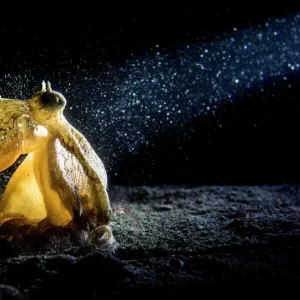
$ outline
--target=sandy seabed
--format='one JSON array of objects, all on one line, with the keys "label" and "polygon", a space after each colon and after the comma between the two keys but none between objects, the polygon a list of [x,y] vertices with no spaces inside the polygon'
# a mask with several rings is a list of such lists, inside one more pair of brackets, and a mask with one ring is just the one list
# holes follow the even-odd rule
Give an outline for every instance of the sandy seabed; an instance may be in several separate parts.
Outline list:
[{"label": "sandy seabed", "polygon": [[25,248],[8,240],[1,242],[0,253],[0,293],[4,299],[38,299],[52,299],[59,295],[73,298],[96,299],[104,295],[122,296],[127,295],[191,295],[208,288],[220,289],[229,288],[238,289],[269,288],[273,290],[277,288],[297,287],[300,277],[300,185],[285,185],[271,186],[138,186],[110,186],[109,191],[112,206],[115,212],[112,224],[113,233],[118,245],[113,254],[95,247],[75,243],[66,237],[59,238],[54,236],[48,239],[44,246]]}]

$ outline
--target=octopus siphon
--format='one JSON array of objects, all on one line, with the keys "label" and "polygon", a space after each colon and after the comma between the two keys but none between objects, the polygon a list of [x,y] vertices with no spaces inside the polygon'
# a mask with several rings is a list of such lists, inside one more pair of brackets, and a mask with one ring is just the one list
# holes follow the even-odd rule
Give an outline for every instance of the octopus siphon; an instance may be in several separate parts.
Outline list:
[{"label": "octopus siphon", "polygon": [[43,82],[42,89],[27,100],[0,99],[0,173],[14,164],[21,155],[25,155],[25,158],[16,169],[5,188],[0,204],[0,228],[7,223],[13,224],[17,228],[25,225],[39,229],[49,227],[72,228],[76,231],[84,232],[87,240],[101,240],[108,244],[114,242],[111,227],[111,221],[112,211],[107,190],[107,174],[103,163],[84,136],[67,121],[63,114],[66,103],[65,97],[60,93],[52,90],[49,82]]}]

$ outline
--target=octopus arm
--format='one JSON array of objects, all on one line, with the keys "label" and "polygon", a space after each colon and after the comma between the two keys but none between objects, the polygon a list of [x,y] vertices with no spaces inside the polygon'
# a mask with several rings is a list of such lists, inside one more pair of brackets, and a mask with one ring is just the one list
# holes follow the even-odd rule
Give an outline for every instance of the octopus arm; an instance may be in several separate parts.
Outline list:
[{"label": "octopus arm", "polygon": [[34,173],[34,154],[30,153],[24,160],[12,176],[5,190],[2,198],[0,202],[0,226],[7,221],[13,219],[21,224],[31,224],[36,223],[42,220],[46,217],[46,209],[44,204],[43,197]]},{"label": "octopus arm", "polygon": [[52,146],[47,143],[37,151],[29,154],[14,173],[7,185],[0,203],[0,225],[13,218],[14,223],[18,225],[28,224],[32,225],[42,221],[46,224],[58,226],[66,226],[72,220],[73,216],[71,207],[66,205],[52,186],[51,182],[48,150]]},{"label": "octopus arm", "polygon": [[44,145],[47,140],[47,136],[48,134],[46,128],[40,125],[36,126],[32,121],[28,113],[28,109],[24,101],[12,100],[1,100],[0,103],[0,172],[8,168],[18,159],[21,154],[27,154],[35,151]]},{"label": "octopus arm", "polygon": [[4,171],[5,170],[15,163],[21,154],[22,150],[22,141],[21,136],[19,133],[13,134],[9,136],[1,135],[1,129],[0,131],[0,172]]},{"label": "octopus arm", "polygon": [[[13,114],[9,114],[9,112],[5,113],[2,110],[0,113],[0,172],[6,169],[12,165],[18,158],[21,155],[23,143],[23,136],[21,127],[19,125],[19,118],[16,118]],[[1,105],[0,108],[1,110]]]},{"label": "octopus arm", "polygon": [[[106,181],[103,183],[103,172],[99,174],[97,170],[103,166],[95,165],[95,160],[91,160],[91,156],[86,155],[87,151],[92,152],[84,137],[80,135],[80,142],[75,136],[71,135],[64,141],[60,138],[55,138],[49,145],[48,154],[49,152],[48,162],[52,188],[57,191],[61,199],[64,199],[66,206],[71,206],[74,213],[74,222],[79,221],[79,223],[85,220],[89,227],[94,228],[100,225],[109,225],[111,210],[109,200],[106,190]],[[85,151],[83,151],[81,145],[86,146]]]},{"label": "octopus arm", "polygon": [[84,156],[87,161],[89,166],[92,166],[93,170],[97,175],[101,181],[105,190],[107,187],[107,175],[106,170],[102,161],[91,146],[83,134],[82,134],[70,124],[68,124],[68,126],[71,132],[72,137],[76,144],[78,144],[81,150],[83,156]]}]

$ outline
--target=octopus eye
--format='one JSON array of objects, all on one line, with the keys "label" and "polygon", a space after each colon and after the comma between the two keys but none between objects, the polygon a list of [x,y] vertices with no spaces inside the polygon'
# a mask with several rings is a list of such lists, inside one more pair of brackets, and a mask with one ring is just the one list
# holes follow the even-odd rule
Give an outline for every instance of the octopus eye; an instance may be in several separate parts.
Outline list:
[{"label": "octopus eye", "polygon": [[64,105],[64,101],[57,95],[52,92],[47,92],[49,91],[45,92],[40,96],[40,100],[43,105],[47,107],[58,107]]}]

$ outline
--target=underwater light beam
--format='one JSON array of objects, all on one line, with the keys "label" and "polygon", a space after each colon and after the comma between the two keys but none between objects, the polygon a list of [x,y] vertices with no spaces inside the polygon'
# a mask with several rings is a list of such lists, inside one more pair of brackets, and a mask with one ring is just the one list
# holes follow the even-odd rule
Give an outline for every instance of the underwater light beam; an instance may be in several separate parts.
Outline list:
[{"label": "underwater light beam", "polygon": [[66,89],[65,94],[70,99],[70,107],[67,113],[75,126],[81,129],[106,163],[108,171],[113,171],[118,162],[128,155],[137,154],[141,145],[150,145],[153,138],[162,134],[182,131],[185,124],[194,118],[200,117],[208,113],[213,114],[225,102],[234,102],[237,96],[250,92],[255,88],[264,94],[264,83],[268,81],[275,82],[287,78],[290,73],[299,73],[300,59],[300,13],[286,18],[269,19],[265,24],[246,29],[233,28],[232,32],[224,34],[223,37],[193,45],[183,45],[174,52],[161,49],[159,45],[143,56],[126,61],[123,65],[107,65],[104,72],[102,61],[91,70],[79,70],[75,76],[73,72],[65,72],[65,77],[60,79],[60,84],[65,83]]},{"label": "underwater light beam", "polygon": [[[234,28],[231,34],[225,34],[224,38],[193,45],[187,45],[177,50],[175,55],[160,51],[158,45],[155,50],[141,57],[128,61],[122,66],[109,66],[105,76],[107,81],[103,82],[102,76],[86,78],[92,91],[92,100],[84,104],[86,112],[94,114],[89,120],[96,120],[89,128],[93,128],[90,136],[91,140],[99,130],[108,134],[101,136],[99,151],[107,156],[108,164],[112,166],[115,161],[125,153],[135,153],[141,144],[148,143],[155,135],[174,130],[178,130],[192,118],[201,116],[207,113],[213,113],[225,102],[234,101],[235,96],[250,92],[252,88],[260,87],[260,92],[264,93],[264,80],[273,80],[275,85],[277,80],[286,78],[289,72],[299,72],[300,60],[300,15],[296,14],[288,19],[282,18],[270,20],[263,25],[241,30]],[[82,93],[84,89],[80,84],[72,84],[78,87],[78,91],[74,90],[74,95]],[[95,110],[95,104],[100,103],[101,109]],[[114,157],[108,157],[112,152]]]}]

